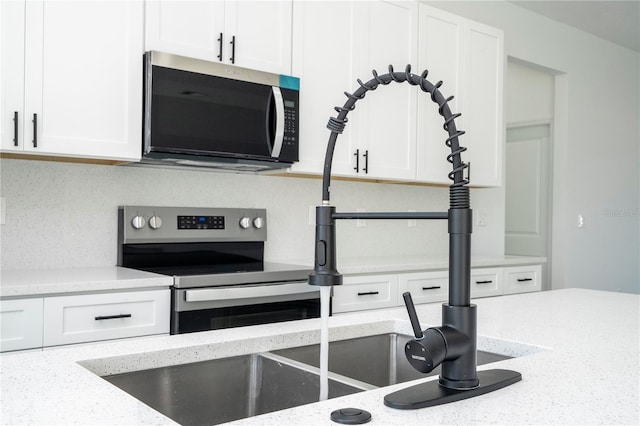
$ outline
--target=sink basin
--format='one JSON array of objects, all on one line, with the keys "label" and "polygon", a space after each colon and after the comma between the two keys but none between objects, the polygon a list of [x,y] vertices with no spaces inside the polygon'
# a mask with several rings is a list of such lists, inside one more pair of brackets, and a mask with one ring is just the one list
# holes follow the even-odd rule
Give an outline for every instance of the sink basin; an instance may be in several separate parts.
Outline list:
[{"label": "sink basin", "polygon": [[[102,377],[164,415],[183,425],[212,425],[280,410],[318,401],[320,382],[317,370],[270,354],[252,354],[241,356],[111,375]],[[329,398],[351,394],[367,389],[332,379],[329,383]]]},{"label": "sink basin", "polygon": [[[412,368],[405,357],[404,346],[412,337],[394,333],[390,333],[332,342],[329,346],[329,371],[355,379],[359,381],[381,387],[439,374],[440,367],[427,374],[421,373]],[[311,345],[298,347],[275,351],[276,354],[313,366],[319,366],[319,357],[320,345]],[[477,366],[506,359],[512,357],[489,352],[477,351]]]},{"label": "sink basin", "polygon": [[[319,360],[320,344],[278,350],[271,352],[218,359],[105,376],[103,378],[164,415],[183,425],[212,425],[311,403],[318,401],[320,384]],[[390,333],[332,342],[329,346],[329,398],[341,396],[439,374],[439,368],[428,374],[419,373],[410,366],[404,355],[404,345],[412,337],[394,333]],[[478,351],[478,365],[507,359],[512,357],[486,352]]]}]

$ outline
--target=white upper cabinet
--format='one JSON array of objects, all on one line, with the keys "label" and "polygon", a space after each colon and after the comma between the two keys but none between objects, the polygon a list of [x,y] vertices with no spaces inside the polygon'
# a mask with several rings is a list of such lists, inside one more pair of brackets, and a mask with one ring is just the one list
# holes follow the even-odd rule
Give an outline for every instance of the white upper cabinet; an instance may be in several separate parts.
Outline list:
[{"label": "white upper cabinet", "polygon": [[[327,143],[330,133],[326,127],[329,117],[336,115],[335,106],[343,106],[346,101],[345,91],[352,93],[358,89],[357,78],[365,82],[372,78],[372,70],[385,75],[390,64],[398,71],[403,71],[406,65],[416,61],[417,49],[417,2],[361,1],[343,1],[339,2],[294,2],[293,73],[301,78],[300,161],[291,168],[292,172],[322,174]],[[349,113],[345,130],[338,138],[333,157],[332,175],[369,179],[413,180],[415,176],[415,89],[407,84],[392,83],[367,94],[366,99],[357,102],[355,110]]]},{"label": "white upper cabinet", "polygon": [[[368,92],[365,99],[358,102],[354,111],[350,114],[356,134],[357,148],[360,152],[358,176],[385,179],[415,180],[416,134],[416,110],[415,105],[418,92],[417,88],[406,83],[397,83],[393,82],[386,86],[381,85],[374,91]],[[407,64],[415,64],[417,57],[418,10],[416,2],[405,2],[377,1],[373,2],[356,2],[358,12],[355,24],[356,48],[354,52],[354,81],[358,78],[365,82],[372,78],[372,70],[376,70],[379,74],[387,74],[389,65],[393,65],[395,71],[404,71]],[[357,84],[353,84],[353,89],[357,88]]]},{"label": "white upper cabinet", "polygon": [[[299,161],[292,166],[291,171],[295,173],[307,173],[318,174],[322,173],[326,150],[330,132],[326,126],[330,117],[337,115],[334,106],[342,106],[347,99],[343,93],[352,89],[355,81],[352,77],[351,62],[353,55],[353,35],[351,30],[354,20],[354,2],[348,1],[333,2],[317,1],[295,1],[293,7],[293,44],[292,67],[293,75],[300,77],[300,92]],[[352,147],[351,138],[352,126],[348,124],[342,134],[338,136],[333,158],[332,169],[347,175],[353,166],[351,157]],[[334,30],[337,28],[347,29],[343,31]]]},{"label": "white upper cabinet", "polygon": [[[33,154],[118,160],[135,160],[140,158],[142,83],[143,23],[143,4],[139,2],[78,1],[28,1],[24,2],[2,2],[2,87],[3,91],[2,112],[2,150]],[[15,116],[19,121],[14,127]],[[18,143],[14,142],[16,132]]]},{"label": "white upper cabinet", "polygon": [[[500,186],[502,182],[503,129],[503,77],[504,57],[503,34],[500,30],[421,4],[419,8],[419,67],[429,69],[428,79],[434,84],[441,79],[444,83],[440,89],[445,97],[452,96],[456,97],[448,103],[453,113],[463,113],[456,121],[457,128],[466,132],[458,141],[468,150],[462,154],[463,161],[470,164],[470,184],[476,186]],[[452,169],[446,158],[451,151],[444,143],[448,135],[442,127],[444,120],[438,113],[438,109],[428,96],[418,100],[418,138],[417,179],[424,182],[451,183],[446,176]]]},{"label": "white upper cabinet", "polygon": [[283,74],[291,74],[291,55],[292,1],[268,1],[220,0],[198,1],[152,0],[146,2],[146,24],[145,49],[161,51],[200,59],[237,65],[242,67]]},{"label": "white upper cabinet", "polygon": [[24,23],[26,2],[2,1],[0,5],[0,118],[0,127],[1,147],[3,151],[9,150],[22,151],[24,136],[22,125],[24,117]]},{"label": "white upper cabinet", "polygon": [[[413,1],[379,1],[360,2],[294,2],[293,72],[301,77],[300,160],[291,170],[300,173],[321,174],[329,133],[325,126],[330,116],[336,116],[333,106],[342,106],[347,99],[342,93],[358,90],[357,78],[365,82],[372,78],[372,70],[385,75],[390,64],[401,73],[407,64],[412,64],[412,73],[419,74],[425,69],[429,70],[428,79],[433,83],[444,81],[441,91],[445,97],[455,96],[448,104],[453,112],[463,114],[456,122],[457,127],[466,132],[460,139],[460,144],[468,149],[462,155],[463,161],[470,164],[470,184],[477,186],[500,186],[502,181],[503,119],[502,115],[503,49],[503,35],[501,31]],[[446,160],[451,151],[445,144],[448,134],[443,128],[444,120],[429,95],[406,83],[391,83],[367,94],[348,115],[349,121],[343,134],[339,136],[333,158],[332,174],[351,178],[450,184],[448,176],[453,167]]]}]

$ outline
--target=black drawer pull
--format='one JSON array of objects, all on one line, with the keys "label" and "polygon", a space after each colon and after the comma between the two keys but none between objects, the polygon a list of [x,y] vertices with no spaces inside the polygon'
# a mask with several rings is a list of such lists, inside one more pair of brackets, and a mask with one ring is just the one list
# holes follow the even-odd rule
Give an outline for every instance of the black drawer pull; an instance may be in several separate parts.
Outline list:
[{"label": "black drawer pull", "polygon": [[95,317],[96,322],[97,321],[113,319],[128,318],[132,317],[132,314],[120,314],[118,315],[98,316]]},{"label": "black drawer pull", "polygon": [[14,125],[14,137],[13,142],[14,140],[14,146],[18,147],[18,134],[19,128],[18,111],[14,111],[14,119],[13,117]]},{"label": "black drawer pull", "polygon": [[236,35],[232,36],[232,39],[230,43],[232,48],[232,54],[231,52],[230,62],[233,64],[235,64],[235,60],[236,44]]},{"label": "black drawer pull", "polygon": [[379,294],[379,291],[371,291],[369,292],[358,292],[357,294],[358,296],[375,295]]},{"label": "black drawer pull", "polygon": [[37,148],[38,146],[37,135],[38,128],[37,121],[37,114],[35,113],[34,112],[32,121],[33,125],[33,138],[32,143],[34,148]]},{"label": "black drawer pull", "polygon": [[422,290],[430,290],[439,289],[442,287],[440,286],[431,286],[429,287],[422,287]]},{"label": "black drawer pull", "polygon": [[221,32],[218,39],[217,40],[219,43],[219,55],[217,55],[218,58],[221,63],[223,59],[223,33]]},{"label": "black drawer pull", "polygon": [[482,281],[476,281],[476,284],[491,284],[492,282],[492,280],[486,280]]},{"label": "black drawer pull", "polygon": [[522,282],[533,281],[533,279],[531,278],[521,278],[517,279],[518,282]]}]

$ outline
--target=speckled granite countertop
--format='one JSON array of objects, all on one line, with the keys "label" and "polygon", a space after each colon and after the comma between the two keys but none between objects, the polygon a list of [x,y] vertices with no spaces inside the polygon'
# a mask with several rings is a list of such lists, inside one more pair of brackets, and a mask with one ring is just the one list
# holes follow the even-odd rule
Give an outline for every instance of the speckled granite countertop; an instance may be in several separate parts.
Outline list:
[{"label": "speckled granite countertop", "polygon": [[[87,292],[114,291],[155,287],[170,287],[173,283],[172,277],[127,268],[115,267],[104,267],[31,270],[0,270],[0,298],[32,297]],[[423,270],[440,270],[448,268],[448,256],[432,256],[428,257],[416,256],[388,256],[379,258],[371,257],[340,259],[339,269],[342,274],[366,274],[412,272]],[[537,264],[546,262],[546,258],[518,256],[484,257],[472,256],[472,267],[492,267]],[[288,261],[286,262],[303,265],[310,264],[308,260]]]},{"label": "speckled granite countertop", "polygon": [[[383,405],[383,395],[410,385],[405,383],[259,416],[235,422],[240,425],[331,425],[329,414],[337,408],[356,407],[370,411],[373,417],[370,425],[482,424],[638,424],[640,420],[639,396],[640,356],[639,329],[640,299],[638,295],[575,289],[569,289],[478,299],[478,348],[510,354],[518,357],[478,368],[506,368],[522,372],[523,380],[507,388],[475,398],[446,405],[417,410],[394,410]],[[176,424],[95,375],[106,374],[284,348],[319,342],[320,319],[308,320],[171,336],[159,336],[4,355],[0,356],[0,421],[6,425],[99,424]],[[336,340],[393,331],[411,333],[404,309],[395,308],[335,316],[330,319],[330,340]],[[429,304],[416,307],[423,325],[439,323],[441,304]]]},{"label": "speckled granite countertop", "polygon": [[83,292],[113,291],[157,287],[168,287],[173,285],[173,277],[120,267],[93,267],[93,268],[26,270],[0,270],[0,297],[4,298],[55,295]]}]

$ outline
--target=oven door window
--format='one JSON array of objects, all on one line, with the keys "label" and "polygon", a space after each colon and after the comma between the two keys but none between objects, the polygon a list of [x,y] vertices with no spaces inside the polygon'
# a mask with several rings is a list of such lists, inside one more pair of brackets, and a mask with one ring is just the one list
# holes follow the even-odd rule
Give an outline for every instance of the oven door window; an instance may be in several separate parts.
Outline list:
[{"label": "oven door window", "polygon": [[191,311],[173,312],[171,334],[176,334],[245,326],[295,320],[313,318],[318,318],[320,314],[320,299],[307,299],[303,300],[276,302],[252,305],[234,306]]}]

